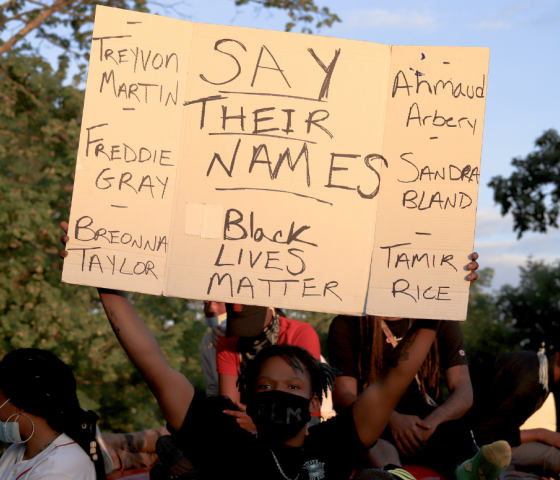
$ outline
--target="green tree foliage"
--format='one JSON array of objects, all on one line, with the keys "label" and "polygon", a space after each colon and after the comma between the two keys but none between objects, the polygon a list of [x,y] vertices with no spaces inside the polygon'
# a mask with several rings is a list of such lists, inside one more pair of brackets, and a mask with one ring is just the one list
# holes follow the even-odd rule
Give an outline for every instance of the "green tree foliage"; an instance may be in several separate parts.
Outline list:
[{"label": "green tree foliage", "polygon": [[[62,262],[57,255],[61,232],[58,223],[69,215],[84,93],[78,89],[80,77],[75,79],[74,86],[67,85],[66,77],[71,54],[87,60],[84,52],[90,37],[94,2],[87,0],[57,0],[49,5],[27,0],[8,0],[0,6],[0,33],[19,22],[19,30],[6,42],[0,42],[0,245],[0,357],[17,347],[37,347],[51,350],[72,367],[79,383],[79,396],[84,406],[96,410],[101,416],[101,428],[111,431],[132,431],[161,425],[163,420],[154,398],[117,343],[104,316],[95,289],[60,283]],[[155,334],[170,364],[187,375],[197,388],[204,388],[205,381],[200,365],[200,340],[208,328],[196,318],[201,317],[201,305],[187,300],[130,294],[129,298],[137,311]],[[335,17],[326,10],[319,11],[311,1],[257,3],[264,7],[284,8],[295,22],[311,22],[311,18],[325,18],[315,26],[330,25]],[[24,37],[32,31],[67,51],[59,57],[59,69],[55,69],[31,48]],[[145,11],[146,1],[109,0],[106,5]],[[61,34],[60,27],[67,27],[66,35]],[[303,18],[303,12],[309,12],[310,18]],[[327,326],[318,329],[325,334]]]},{"label": "green tree foliage", "polygon": [[[67,58],[63,57],[58,71],[53,71],[50,65],[32,52],[15,49],[5,57],[0,68],[0,203],[0,356],[17,347],[37,347],[51,350],[72,366],[80,385],[80,397],[86,407],[93,408],[102,416],[102,428],[115,431],[131,430],[161,425],[163,421],[153,397],[118,345],[102,311],[94,289],[60,283],[62,262],[57,256],[60,232],[58,220],[68,218],[72,188],[83,98],[84,93],[71,86],[63,86]],[[171,365],[185,373],[201,388],[204,384],[198,365],[200,338],[207,328],[194,319],[199,308],[186,300],[172,299],[135,294],[130,296],[137,310],[158,338]]]},{"label": "green tree foliage", "polygon": [[468,321],[462,326],[470,362],[474,365],[481,364],[494,355],[508,351],[523,350],[537,351],[544,339],[548,349],[548,354],[552,354],[560,345],[560,261],[549,263],[529,259],[525,265],[520,268],[520,286],[503,285],[496,293],[485,292],[482,287],[489,287],[493,271],[487,267],[479,272],[479,279],[471,288],[469,303]]},{"label": "green tree foliage", "polygon": [[[79,59],[87,60],[96,5],[101,3],[95,0],[55,0],[51,2],[38,2],[34,0],[7,0],[0,4],[0,34],[6,31],[10,32],[9,38],[0,45],[0,55],[7,52],[33,31],[39,39],[44,39]],[[326,7],[319,8],[313,0],[235,0],[235,6],[255,5],[260,8],[285,11],[290,19],[286,26],[286,31],[290,31],[298,24],[303,24],[302,31],[306,33],[312,33],[311,25],[318,29],[324,26],[329,28],[336,22],[341,22],[340,18]],[[150,1],[146,0],[105,0],[102,5],[118,8],[147,12]],[[176,3],[154,3],[165,10],[175,10]],[[86,64],[81,62],[82,75],[85,71]]]},{"label": "green tree foliage", "polygon": [[303,24],[302,33],[312,33],[312,29],[309,25],[315,23],[315,28],[319,29],[324,26],[331,27],[336,22],[341,22],[341,19],[335,14],[330,11],[328,7],[319,8],[315,4],[313,0],[235,0],[235,5],[240,6],[254,4],[264,8],[272,8],[286,11],[291,21],[286,24],[285,30],[289,32],[298,24]]},{"label": "green tree foliage", "polygon": [[497,312],[496,297],[484,289],[490,288],[494,272],[490,267],[479,270],[479,279],[471,287],[470,292],[467,322],[461,325],[465,340],[466,349],[470,364],[474,366],[483,364],[491,357],[496,354],[519,349],[512,338],[513,330],[511,319],[505,319],[498,316]]},{"label": "green tree foliage", "polygon": [[498,318],[502,321],[512,325],[512,341],[520,348],[537,351],[544,338],[551,353],[553,348],[560,348],[560,334],[560,261],[549,263],[529,259],[525,266],[520,267],[521,273],[519,286],[515,287],[508,285],[503,286],[498,293],[495,300]]},{"label": "green tree foliage", "polygon": [[[0,34],[6,31],[10,31],[11,35],[0,47],[0,55],[6,53],[33,31],[39,39],[43,39],[51,43],[78,58],[87,60],[90,40],[97,1],[93,0],[56,0],[52,2],[39,2],[32,0],[6,0],[0,7]],[[131,9],[147,13],[147,0],[106,0],[103,5],[124,9]],[[86,64],[82,63],[81,73],[85,71]]]},{"label": "green tree foliage", "polygon": [[556,130],[551,129],[545,132],[535,142],[537,150],[531,153],[525,158],[514,158],[512,164],[515,168],[514,172],[508,177],[496,176],[492,178],[488,185],[494,190],[494,199],[501,207],[502,215],[512,212],[514,222],[514,231],[518,231],[518,238],[522,237],[523,233],[529,230],[540,232],[546,232],[549,227],[558,228],[558,216],[560,209],[560,136]]}]

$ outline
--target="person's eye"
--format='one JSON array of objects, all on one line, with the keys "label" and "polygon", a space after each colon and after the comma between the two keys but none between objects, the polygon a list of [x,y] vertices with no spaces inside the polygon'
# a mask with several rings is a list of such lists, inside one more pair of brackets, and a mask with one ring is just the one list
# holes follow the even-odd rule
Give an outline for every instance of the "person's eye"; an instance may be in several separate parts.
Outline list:
[{"label": "person's eye", "polygon": [[298,390],[301,388],[297,385],[293,384],[291,386],[290,384],[288,388],[292,390]]}]

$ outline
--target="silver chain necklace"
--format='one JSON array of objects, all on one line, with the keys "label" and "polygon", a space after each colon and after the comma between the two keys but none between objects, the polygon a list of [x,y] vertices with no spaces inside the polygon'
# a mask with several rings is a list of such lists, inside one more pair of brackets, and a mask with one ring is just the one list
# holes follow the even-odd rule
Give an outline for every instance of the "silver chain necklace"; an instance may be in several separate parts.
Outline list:
[{"label": "silver chain necklace", "polygon": [[[280,465],[276,456],[272,450],[270,450],[271,453],[276,463],[278,469],[282,476],[287,480],[291,480],[283,471]],[[301,472],[299,472],[295,478],[294,480],[298,480]]]}]

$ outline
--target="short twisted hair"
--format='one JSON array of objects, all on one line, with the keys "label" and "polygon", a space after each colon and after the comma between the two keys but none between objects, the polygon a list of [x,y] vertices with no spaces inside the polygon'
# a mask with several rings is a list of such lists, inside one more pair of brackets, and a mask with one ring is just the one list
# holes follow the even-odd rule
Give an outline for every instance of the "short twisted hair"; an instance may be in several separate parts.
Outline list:
[{"label": "short twisted hair", "polygon": [[262,364],[267,360],[274,357],[280,357],[292,367],[308,375],[311,383],[312,394],[316,396],[321,403],[328,394],[329,390],[333,389],[337,371],[325,363],[320,362],[312,356],[310,352],[300,347],[287,344],[267,346],[261,350],[240,374],[238,381],[239,389],[242,395],[246,397],[252,395]]}]

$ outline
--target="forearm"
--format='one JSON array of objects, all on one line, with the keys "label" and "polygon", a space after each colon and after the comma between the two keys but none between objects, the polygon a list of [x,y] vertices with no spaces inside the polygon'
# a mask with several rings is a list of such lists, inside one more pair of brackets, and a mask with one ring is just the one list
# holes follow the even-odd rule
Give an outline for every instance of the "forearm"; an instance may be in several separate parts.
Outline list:
[{"label": "forearm", "polygon": [[452,420],[458,419],[464,416],[467,411],[472,407],[473,401],[473,390],[468,365],[456,365],[446,369],[445,373],[447,384],[451,392],[450,396],[445,402],[426,417],[425,422],[436,428],[439,424]]},{"label": "forearm", "polygon": [[391,413],[400,399],[420,369],[434,341],[436,333],[437,322],[417,320],[410,329],[408,333],[393,352],[387,364],[387,366],[381,379],[384,385],[387,400],[394,404]]},{"label": "forearm", "polygon": [[333,402],[335,410],[339,413],[343,411],[351,405],[358,399],[358,395],[352,393],[346,392],[342,392],[334,393],[336,390],[333,393]]},{"label": "forearm", "polygon": [[437,324],[433,322],[416,321],[394,352],[389,362],[389,366],[384,375],[365,390],[356,401],[353,408],[354,420],[361,440],[367,447],[377,440],[385,428],[391,415],[400,399],[419,370],[427,355],[435,338],[435,328]]},{"label": "forearm", "polygon": [[164,435],[169,435],[169,431],[164,427],[157,428],[131,433],[102,433],[101,437],[107,446],[123,451],[135,453],[152,453],[156,452],[156,444],[158,439]]},{"label": "forearm", "polygon": [[158,463],[159,459],[156,452],[148,453],[144,452],[136,453],[114,449],[111,446],[109,450],[114,465],[113,472],[131,470],[142,469],[153,466],[154,464]]},{"label": "forearm", "polygon": [[144,377],[148,384],[152,384],[152,376],[156,374],[157,367],[163,363],[167,364],[160,347],[152,333],[136,313],[122,291],[98,289],[101,301],[108,319],[118,340],[129,358]]},{"label": "forearm", "polygon": [[143,377],[156,398],[163,414],[170,428],[177,431],[181,428],[187,411],[194,396],[194,388],[184,376],[169,366],[155,338],[151,332],[138,316],[122,292],[99,289],[100,297],[106,313],[117,338],[128,356]]},{"label": "forearm", "polygon": [[521,443],[540,442],[560,449],[560,434],[544,428],[535,428],[537,429],[520,430]]},{"label": "forearm", "polygon": [[444,403],[438,407],[425,418],[424,421],[434,427],[445,422],[458,419],[463,417],[472,405],[473,398],[472,389],[455,389]]},{"label": "forearm", "polygon": [[537,428],[535,429],[521,430],[520,432],[521,444],[542,441],[543,435],[542,428]]}]

